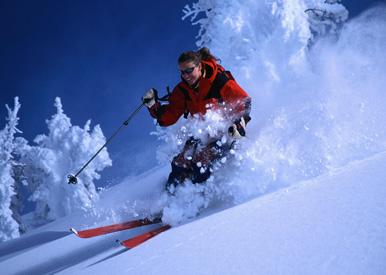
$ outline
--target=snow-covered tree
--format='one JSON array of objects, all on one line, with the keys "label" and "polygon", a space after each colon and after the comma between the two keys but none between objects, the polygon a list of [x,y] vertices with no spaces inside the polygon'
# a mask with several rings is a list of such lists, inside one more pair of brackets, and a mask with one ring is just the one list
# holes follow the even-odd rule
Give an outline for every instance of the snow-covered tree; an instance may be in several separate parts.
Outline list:
[{"label": "snow-covered tree", "polygon": [[14,102],[14,108],[12,109],[6,105],[8,112],[7,123],[4,129],[0,133],[0,242],[15,238],[19,236],[19,223],[16,221],[18,213],[12,211],[12,201],[14,201],[15,191],[15,182],[13,178],[12,167],[13,158],[12,154],[15,147],[14,139],[15,141],[15,134],[21,133],[17,128],[19,118],[17,115],[20,108],[18,97],[15,97]]},{"label": "snow-covered tree", "polygon": [[69,117],[64,114],[62,104],[60,98],[55,98],[56,114],[51,119],[46,121],[49,131],[48,135],[38,135],[34,141],[38,146],[30,146],[26,143],[21,146],[20,152],[24,166],[23,173],[27,180],[29,188],[32,192],[30,199],[36,203],[36,208],[34,214],[37,222],[43,222],[61,217],[76,211],[85,211],[89,209],[98,198],[94,182],[94,180],[101,178],[98,172],[111,165],[111,160],[106,149],[102,150],[100,153],[88,166],[79,177],[78,185],[71,185],[67,184],[67,175],[80,167],[95,153],[95,151],[105,143],[105,138],[99,125],[95,126],[91,132],[89,120],[83,128],[72,125]]},{"label": "snow-covered tree", "polygon": [[311,32],[313,34],[309,41],[309,46],[312,46],[318,38],[332,35],[337,36],[341,28],[348,18],[348,11],[344,6],[340,4],[341,0],[326,0],[322,3],[317,1],[315,4],[310,4],[310,7],[305,10],[307,14]]},{"label": "snow-covered tree", "polygon": [[14,148],[12,154],[12,177],[14,181],[14,190],[15,194],[12,198],[11,205],[11,209],[13,213],[13,216],[19,224],[19,230],[21,234],[26,232],[27,226],[23,220],[22,216],[24,209],[28,196],[27,184],[26,178],[24,174],[24,170],[25,164],[21,160],[21,155],[20,153],[24,145],[28,143],[28,141],[22,137],[16,137],[14,140]]},{"label": "snow-covered tree", "polygon": [[[264,73],[269,74],[273,81],[281,81],[280,75],[287,73],[288,66],[298,69],[300,64],[305,66],[306,53],[311,45],[319,37],[336,33],[348,17],[348,10],[337,0],[268,0],[264,1],[246,0],[199,0],[193,4],[184,6],[184,19],[190,18],[192,24],[200,27],[198,35],[197,47],[205,46],[210,48],[214,54],[219,56],[226,66],[237,64],[231,71],[237,75],[242,75],[255,82],[259,81],[258,77]],[[254,69],[249,68],[251,63],[255,64]],[[280,47],[285,46],[285,51]],[[282,69],[283,73],[278,70]]]}]

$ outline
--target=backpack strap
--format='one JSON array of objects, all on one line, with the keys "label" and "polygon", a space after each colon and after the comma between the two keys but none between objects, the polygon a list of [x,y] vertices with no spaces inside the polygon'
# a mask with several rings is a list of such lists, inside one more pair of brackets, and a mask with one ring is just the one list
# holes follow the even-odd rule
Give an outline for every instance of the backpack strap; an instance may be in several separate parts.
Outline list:
[{"label": "backpack strap", "polygon": [[[230,71],[219,70],[211,86],[205,99],[209,99],[213,98],[218,100],[219,103],[223,102],[223,100],[220,93],[221,90],[229,80],[234,80],[234,79]],[[191,99],[189,95],[189,91],[181,85],[178,85],[179,90],[184,94],[185,100],[185,107],[184,118],[188,118],[189,112],[187,108],[187,101],[191,101]]]},{"label": "backpack strap", "polygon": [[219,71],[217,74],[205,99],[209,99],[214,98],[221,102],[223,101],[220,92],[221,90],[229,80],[235,80],[230,72],[231,71]]}]

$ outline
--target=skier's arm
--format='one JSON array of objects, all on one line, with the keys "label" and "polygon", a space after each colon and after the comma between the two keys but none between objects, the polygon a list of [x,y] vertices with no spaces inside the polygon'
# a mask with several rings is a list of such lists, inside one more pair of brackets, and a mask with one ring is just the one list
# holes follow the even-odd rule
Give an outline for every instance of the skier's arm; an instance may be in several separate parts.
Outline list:
[{"label": "skier's arm", "polygon": [[229,80],[224,86],[222,90],[220,91],[223,99],[227,107],[232,111],[228,114],[234,123],[228,128],[229,135],[235,138],[239,138],[245,136],[245,129],[246,125],[251,119],[250,115],[251,103],[251,99],[247,93],[233,80]]},{"label": "skier's arm", "polygon": [[185,100],[184,96],[176,87],[171,94],[168,100],[168,104],[162,104],[157,100],[149,109],[148,107],[150,113],[152,117],[156,118],[160,126],[169,126],[177,122],[180,117],[184,114],[185,110]]},{"label": "skier's arm", "polygon": [[251,99],[247,93],[238,85],[236,81],[232,80],[229,80],[220,91],[222,99],[228,108],[231,109],[231,113],[229,115],[237,119],[243,117],[249,117],[251,106]]}]

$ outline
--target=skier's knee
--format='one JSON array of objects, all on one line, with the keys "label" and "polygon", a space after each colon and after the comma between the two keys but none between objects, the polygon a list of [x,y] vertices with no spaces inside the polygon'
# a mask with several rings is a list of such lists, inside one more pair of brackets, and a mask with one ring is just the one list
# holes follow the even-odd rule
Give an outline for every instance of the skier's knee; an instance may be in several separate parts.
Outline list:
[{"label": "skier's knee", "polygon": [[192,182],[195,183],[200,183],[204,182],[209,178],[211,174],[210,167],[204,167],[202,166],[200,167],[196,165],[194,165],[193,169],[192,178]]}]

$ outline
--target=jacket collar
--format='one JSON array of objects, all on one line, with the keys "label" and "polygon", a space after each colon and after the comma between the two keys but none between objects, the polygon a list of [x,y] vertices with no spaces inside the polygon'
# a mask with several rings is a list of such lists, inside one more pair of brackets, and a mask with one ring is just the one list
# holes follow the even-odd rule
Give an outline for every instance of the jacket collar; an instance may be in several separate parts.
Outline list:
[{"label": "jacket collar", "polygon": [[214,59],[210,59],[210,60],[201,61],[202,67],[202,75],[193,85],[189,85],[187,81],[181,77],[180,77],[182,82],[188,87],[193,90],[197,90],[199,88],[200,82],[204,81],[208,81],[209,83],[213,82],[216,76],[218,70],[218,66],[216,61]]}]

